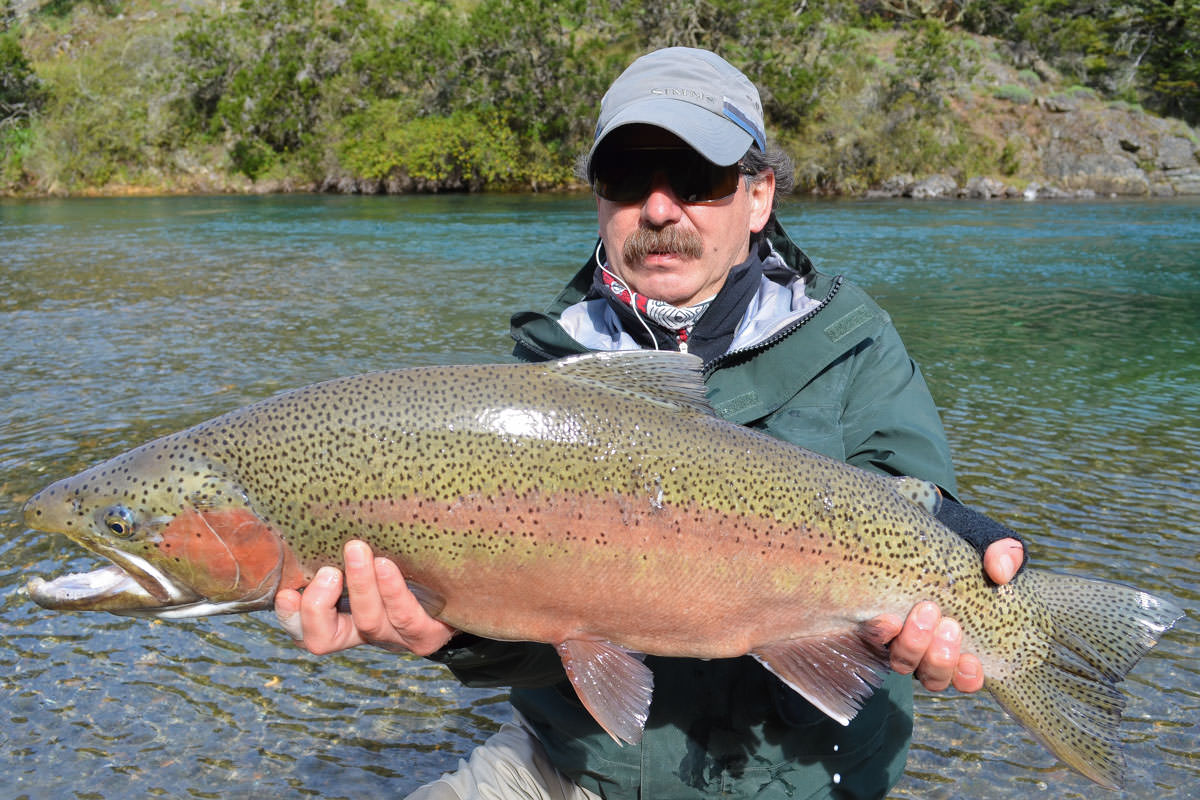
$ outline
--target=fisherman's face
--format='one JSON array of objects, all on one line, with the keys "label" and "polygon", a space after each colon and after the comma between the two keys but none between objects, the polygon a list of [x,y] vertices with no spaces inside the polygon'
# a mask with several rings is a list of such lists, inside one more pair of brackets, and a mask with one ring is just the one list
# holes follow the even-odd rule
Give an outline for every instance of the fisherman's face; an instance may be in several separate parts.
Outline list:
[{"label": "fisherman's face", "polygon": [[[597,194],[599,227],[610,270],[639,294],[681,307],[705,301],[719,292],[732,268],[749,257],[750,234],[761,231],[769,219],[775,183],[770,171],[754,182],[738,176],[735,190],[727,196],[706,202],[691,202],[679,193],[689,182],[671,179],[678,173],[694,176],[712,167],[689,148],[679,138],[660,128],[646,125],[628,125],[611,133],[597,157],[597,175],[604,175],[604,158],[626,170],[635,165],[652,174],[643,197],[612,200]],[[713,185],[721,185],[720,167],[711,175]],[[692,187],[705,187],[711,181],[692,182]]]}]

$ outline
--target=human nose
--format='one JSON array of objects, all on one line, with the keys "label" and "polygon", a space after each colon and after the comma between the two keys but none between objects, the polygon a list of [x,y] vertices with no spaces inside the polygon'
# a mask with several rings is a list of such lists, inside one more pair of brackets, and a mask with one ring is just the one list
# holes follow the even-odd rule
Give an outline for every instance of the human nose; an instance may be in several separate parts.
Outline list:
[{"label": "human nose", "polygon": [[659,227],[679,221],[683,213],[682,204],[672,188],[669,181],[664,173],[659,172],[654,175],[649,192],[642,205],[642,217],[645,222],[655,227]]}]

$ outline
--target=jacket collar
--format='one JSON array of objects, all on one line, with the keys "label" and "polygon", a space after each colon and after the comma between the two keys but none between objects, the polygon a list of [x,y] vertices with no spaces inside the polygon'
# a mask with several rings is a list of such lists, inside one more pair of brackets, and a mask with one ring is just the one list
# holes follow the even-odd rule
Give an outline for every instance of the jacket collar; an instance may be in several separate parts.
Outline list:
[{"label": "jacket collar", "polygon": [[[576,341],[557,322],[566,309],[584,301],[591,293],[594,275],[599,266],[597,255],[601,248],[594,246],[589,259],[551,303],[544,312],[527,311],[514,314],[510,322],[510,333],[517,343],[516,352],[519,357],[530,359],[555,358],[575,353],[587,352],[588,348]],[[806,285],[816,277],[815,270],[809,258],[791,239],[773,213],[767,226],[759,238],[759,253],[763,253],[762,242],[763,238],[770,243],[769,255],[762,258],[761,273],[775,283],[785,285],[800,277]]]}]

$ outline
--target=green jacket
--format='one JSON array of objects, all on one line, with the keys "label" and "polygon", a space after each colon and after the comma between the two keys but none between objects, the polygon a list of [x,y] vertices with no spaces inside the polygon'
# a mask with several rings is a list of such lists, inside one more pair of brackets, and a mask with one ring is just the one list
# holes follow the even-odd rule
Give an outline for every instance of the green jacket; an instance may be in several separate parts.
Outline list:
[{"label": "green jacket", "polygon": [[[564,773],[603,797],[660,800],[722,796],[744,798],[881,797],[901,777],[912,731],[912,678],[892,674],[848,727],[830,720],[749,658],[707,661],[647,657],[655,676],[654,697],[644,737],[639,746],[618,746],[589,716],[566,681],[557,654],[550,646],[463,639],[437,655],[464,683],[476,686],[512,686],[511,703],[529,722],[555,764]],[[870,470],[921,477],[954,491],[953,471],[942,427],[928,389],[887,316],[864,292],[844,280],[821,275],[780,228],[770,240],[788,268],[773,278],[802,290],[818,304],[811,311],[754,346],[733,351],[706,364],[705,377],[714,409],[723,417]],[[526,312],[512,317],[517,356],[532,361],[586,351],[556,322],[562,312],[585,298],[595,267],[594,256],[544,313]]]}]

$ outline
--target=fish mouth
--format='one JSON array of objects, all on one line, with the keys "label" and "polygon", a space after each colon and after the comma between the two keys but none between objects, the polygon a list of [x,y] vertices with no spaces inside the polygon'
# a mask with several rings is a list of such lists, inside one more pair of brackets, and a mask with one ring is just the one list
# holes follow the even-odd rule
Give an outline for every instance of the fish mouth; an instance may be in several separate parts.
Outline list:
[{"label": "fish mouth", "polygon": [[175,582],[144,560],[127,552],[100,553],[109,558],[113,563],[92,571],[63,575],[48,581],[36,576],[28,582],[26,588],[30,596],[38,605],[51,610],[105,611],[122,615],[167,617],[196,615],[184,612],[204,601],[202,597]]}]

